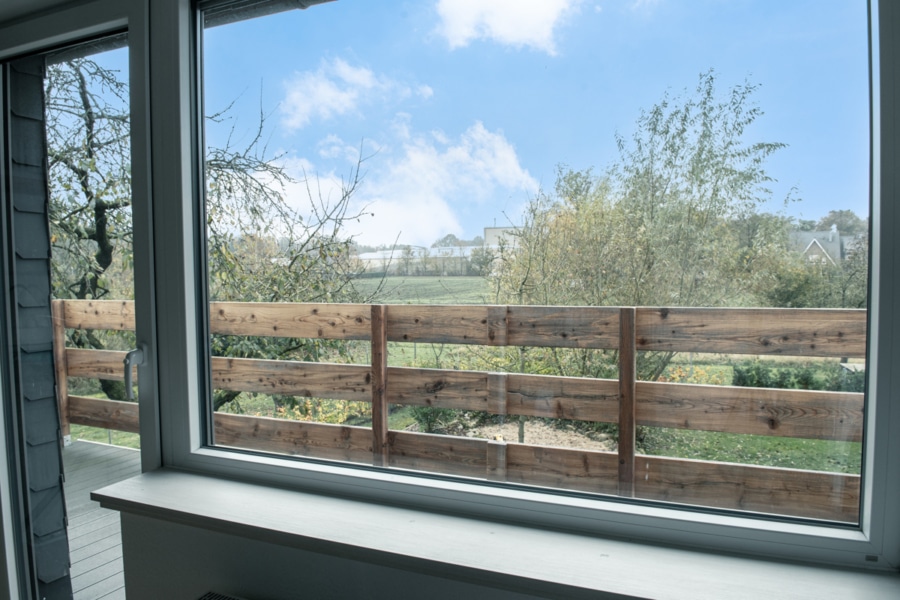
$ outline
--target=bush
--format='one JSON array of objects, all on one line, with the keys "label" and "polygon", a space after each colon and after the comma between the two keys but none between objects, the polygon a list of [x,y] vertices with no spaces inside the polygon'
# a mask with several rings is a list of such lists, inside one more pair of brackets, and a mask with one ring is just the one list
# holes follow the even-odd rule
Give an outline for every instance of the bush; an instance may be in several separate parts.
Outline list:
[{"label": "bush", "polygon": [[755,360],[734,366],[732,385],[747,387],[853,392],[863,392],[865,388],[865,371],[849,371],[836,362],[811,363],[799,366],[787,366]]}]

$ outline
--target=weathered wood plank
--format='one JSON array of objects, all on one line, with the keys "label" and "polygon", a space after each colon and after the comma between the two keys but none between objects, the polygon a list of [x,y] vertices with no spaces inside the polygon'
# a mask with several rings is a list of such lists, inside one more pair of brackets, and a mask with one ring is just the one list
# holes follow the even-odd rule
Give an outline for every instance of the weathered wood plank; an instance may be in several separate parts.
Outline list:
[{"label": "weathered wood plank", "polygon": [[609,452],[587,451],[509,443],[506,448],[506,470],[507,482],[609,494],[616,494],[618,490],[618,462],[616,453]]},{"label": "weathered wood plank", "polygon": [[507,343],[511,346],[536,346],[582,348],[617,348],[619,341],[619,309],[614,307],[572,307],[550,306],[508,306],[507,311],[507,320],[508,326]]},{"label": "weathered wood plank", "polygon": [[[645,382],[637,382],[637,421],[640,425],[787,437],[861,441],[864,399],[863,394]],[[212,361],[213,385],[217,389],[339,399],[367,402],[371,400],[371,370],[366,366],[214,357]],[[602,422],[618,422],[617,381],[520,374],[505,374],[506,396],[505,414]],[[485,411],[497,414],[503,405],[498,401],[496,375],[488,373],[394,367],[390,369],[392,384],[386,389],[389,403]],[[70,376],[101,378],[121,381],[124,352],[68,349],[66,355]]]},{"label": "weathered wood plank", "polygon": [[217,445],[236,447],[283,454],[371,464],[372,458],[372,434],[369,428],[336,425],[220,413],[214,413],[215,441]]},{"label": "weathered wood plank", "polygon": [[636,430],[635,417],[636,350],[635,345],[635,308],[621,308],[620,313],[619,382],[618,448],[618,468],[619,496],[632,497],[634,493]]},{"label": "weathered wood plank", "polygon": [[[123,360],[127,354],[123,351],[100,350],[67,348],[65,352],[65,359],[69,377],[80,377],[119,381],[124,381],[124,365]],[[134,367],[133,378],[137,382],[137,368]]]},{"label": "weathered wood plank", "polygon": [[[394,404],[428,406],[504,414],[592,421],[616,422],[618,418],[618,385],[616,380],[608,380],[521,374],[498,374],[485,372],[391,367],[389,371],[388,401]],[[496,397],[502,387],[497,383],[501,380],[505,381],[506,395],[505,412],[498,412],[505,407]]]},{"label": "weathered wood plank", "polygon": [[347,400],[366,402],[371,402],[371,372],[369,367],[361,365],[349,365],[256,359],[213,357],[211,363],[213,388],[225,390]]},{"label": "weathered wood plank", "polygon": [[528,416],[615,423],[618,419],[618,380],[565,377],[523,374],[507,374],[507,413]]},{"label": "weathered wood plank", "polygon": [[637,421],[638,425],[747,434],[860,442],[862,440],[864,409],[864,394],[858,393],[832,392],[646,382],[637,382]]},{"label": "weathered wood plank", "polygon": [[249,336],[264,336],[292,338],[318,338],[352,340],[368,340],[371,332],[370,317],[370,306],[362,304],[262,303],[210,302],[210,329],[213,334]]},{"label": "weathered wood plank", "polygon": [[789,469],[644,456],[637,456],[635,497],[703,506],[856,523],[859,517],[859,476]]},{"label": "weathered wood plank", "polygon": [[140,432],[139,428],[138,403],[97,399],[78,396],[69,396],[69,419],[71,423],[121,431],[136,433]]},{"label": "weathered wood plank", "polygon": [[473,477],[484,479],[487,471],[487,440],[401,431],[391,431],[389,435],[390,445],[390,466],[432,472]]},{"label": "weathered wood plank", "polygon": [[388,371],[389,385],[387,389],[388,403],[409,405],[428,406],[478,411],[489,411],[491,407],[488,376],[486,372],[407,368],[408,367],[390,367]]},{"label": "weathered wood plank", "polygon": [[460,306],[426,305],[391,305],[387,322],[388,336],[389,341],[493,345],[495,339],[501,341],[505,336],[505,322],[499,319],[500,315],[505,315],[505,309],[482,305]]},{"label": "weathered wood plank", "polygon": [[133,330],[135,326],[134,311],[134,302],[126,300],[84,300],[80,301],[66,301],[64,311],[66,328],[73,329]]},{"label": "weathered wood plank", "polygon": [[388,317],[387,309],[382,305],[373,305],[371,309],[371,333],[372,379],[371,392],[372,414],[373,458],[374,466],[384,466],[388,464],[388,413],[389,409],[386,399],[386,393],[388,381],[388,362],[386,321]]},{"label": "weathered wood plank", "polygon": [[487,469],[486,478],[495,481],[506,481],[507,477],[506,467],[507,463],[506,452],[507,443],[503,441],[488,440],[487,447]]},{"label": "weathered wood plank", "polygon": [[638,308],[636,324],[638,350],[645,351],[655,350],[687,352],[824,357],[865,357],[866,345],[866,311],[842,309],[800,309],[686,308]]},{"label": "weathered wood plank", "polygon": [[65,300],[51,300],[53,343],[53,352],[56,386],[56,395],[60,421],[60,433],[66,440],[70,434],[70,425],[68,417],[68,370],[66,360],[66,353]]}]

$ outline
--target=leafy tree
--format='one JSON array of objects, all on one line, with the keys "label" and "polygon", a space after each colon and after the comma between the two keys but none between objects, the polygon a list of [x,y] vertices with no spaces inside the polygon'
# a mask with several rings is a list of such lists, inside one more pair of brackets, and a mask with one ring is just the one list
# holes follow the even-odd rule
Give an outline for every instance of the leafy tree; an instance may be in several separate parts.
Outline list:
[{"label": "leafy tree", "polygon": [[431,244],[431,248],[452,247],[463,245],[461,241],[453,233],[449,233],[435,241],[435,242]]},{"label": "leafy tree", "polygon": [[816,229],[822,231],[829,230],[834,226],[841,235],[854,236],[867,233],[868,229],[868,225],[866,220],[862,219],[851,210],[832,210],[826,216],[821,218],[816,224]]},{"label": "leafy tree", "polygon": [[868,263],[869,248],[867,235],[861,235],[855,238],[844,259],[834,264],[808,261],[801,253],[795,251],[785,255],[781,265],[772,271],[770,284],[763,292],[763,296],[771,306],[801,308],[863,308],[867,306]]},{"label": "leafy tree", "polygon": [[491,249],[483,246],[474,248],[471,253],[469,261],[470,270],[472,274],[482,276],[487,276],[491,275],[493,262],[495,258],[495,252]]},{"label": "leafy tree", "polygon": [[[337,201],[323,199],[314,177],[304,179],[308,204],[301,209],[286,201],[286,186],[295,184],[275,155],[270,157],[264,143],[265,120],[262,114],[250,142],[236,145],[230,136],[224,146],[207,148],[206,162],[209,287],[212,300],[245,301],[343,301],[361,299],[352,285],[352,278],[363,269],[352,257],[351,242],[340,230],[346,219],[358,217],[347,213],[350,198],[360,183],[359,165],[349,176]],[[46,103],[50,193],[50,226],[54,253],[53,292],[56,298],[132,298],[130,271],[132,260],[128,85],[114,72],[85,57],[49,66],[46,79]],[[328,347],[314,340],[216,337],[212,342],[213,354],[317,360],[321,352],[342,352],[338,346]],[[73,332],[68,343],[79,347],[104,348],[115,340],[89,332]],[[104,381],[104,390],[110,398],[123,399],[124,387]],[[237,394],[218,392],[215,398],[216,409],[235,398]],[[228,110],[206,117],[213,123],[226,119]]]},{"label": "leafy tree", "polygon": [[[763,114],[752,100],[756,87],[746,82],[718,95],[714,73],[703,73],[692,96],[671,98],[667,93],[656,105],[640,113],[632,138],[616,136],[620,160],[598,177],[591,172],[560,168],[553,194],[541,193],[531,202],[515,241],[501,253],[501,270],[494,282],[499,296],[514,302],[549,304],[700,306],[731,306],[738,300],[747,300],[751,293],[744,280],[734,275],[751,269],[768,237],[759,235],[741,247],[740,232],[732,223],[752,218],[760,204],[771,196],[764,161],[784,144],[747,141],[750,126]],[[671,359],[671,353],[643,353],[639,358],[638,373],[641,378],[655,380]],[[603,361],[582,358],[574,364],[593,364],[596,371]]]}]

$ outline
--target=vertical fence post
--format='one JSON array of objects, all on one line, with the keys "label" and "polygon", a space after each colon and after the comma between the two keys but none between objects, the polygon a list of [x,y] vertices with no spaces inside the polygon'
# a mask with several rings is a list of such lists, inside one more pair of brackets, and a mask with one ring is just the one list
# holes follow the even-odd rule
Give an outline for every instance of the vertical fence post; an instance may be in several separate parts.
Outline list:
[{"label": "vertical fence post", "polygon": [[383,305],[372,305],[371,312],[372,382],[373,465],[378,466],[388,466],[389,460],[388,419],[388,408],[386,400],[387,380],[387,307]]},{"label": "vertical fence post", "polygon": [[71,445],[70,427],[68,409],[68,391],[66,353],[65,300],[51,300],[52,322],[53,352],[56,381],[56,393],[61,433],[64,445]]},{"label": "vertical fence post", "polygon": [[486,479],[494,481],[499,481],[503,482],[507,480],[507,445],[505,441],[501,440],[488,440],[487,445],[487,468]]},{"label": "vertical fence post", "polygon": [[620,496],[634,497],[635,458],[635,398],[636,356],[635,321],[636,308],[632,307],[621,307],[620,312],[619,369],[618,471],[619,480],[618,485]]}]

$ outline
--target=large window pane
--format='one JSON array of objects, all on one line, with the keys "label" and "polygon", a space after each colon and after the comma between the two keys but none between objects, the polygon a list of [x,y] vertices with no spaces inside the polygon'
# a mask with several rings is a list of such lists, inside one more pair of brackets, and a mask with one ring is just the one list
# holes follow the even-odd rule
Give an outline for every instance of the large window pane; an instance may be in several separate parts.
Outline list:
[{"label": "large window pane", "polygon": [[543,3],[509,12],[448,2],[414,6],[399,13],[372,3],[344,1],[205,29],[203,43],[206,224],[214,444],[640,499],[849,523],[858,523],[864,397],[869,233],[867,33],[865,6],[750,3],[720,7],[671,2],[592,7],[577,3]]}]

